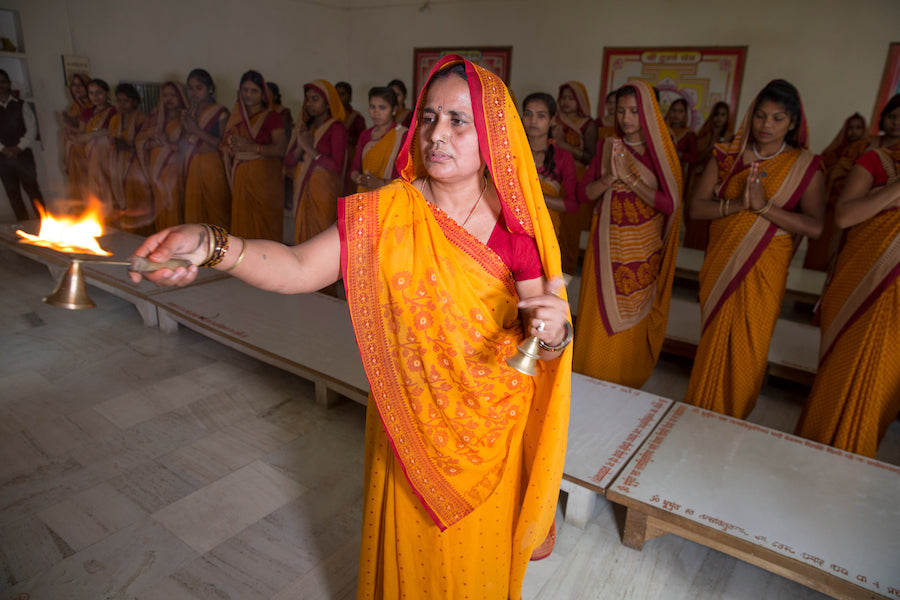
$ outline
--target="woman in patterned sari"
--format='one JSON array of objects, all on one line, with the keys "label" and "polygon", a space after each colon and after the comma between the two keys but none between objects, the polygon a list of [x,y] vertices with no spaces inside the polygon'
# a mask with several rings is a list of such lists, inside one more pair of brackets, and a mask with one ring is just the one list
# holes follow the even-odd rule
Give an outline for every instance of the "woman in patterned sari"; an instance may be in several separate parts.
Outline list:
[{"label": "woman in patterned sari", "polygon": [[243,73],[238,92],[238,98],[228,119],[220,147],[232,193],[232,209],[231,218],[232,228],[237,235],[275,240],[281,240],[284,236],[284,186],[281,163],[286,145],[286,133],[283,128],[283,117],[271,110],[267,86],[261,74],[253,70]]},{"label": "woman in patterned sari", "polygon": [[831,260],[837,250],[840,236],[834,220],[834,208],[844,186],[850,170],[855,163],[868,149],[869,141],[865,135],[866,121],[858,112],[846,119],[841,129],[831,143],[822,153],[823,165],[825,170],[827,202],[823,233],[817,240],[809,240],[803,264],[804,268],[822,271],[827,271]]},{"label": "woman in patterned sari", "polygon": [[[286,293],[310,292],[345,277],[350,313],[372,391],[368,405],[362,547],[357,598],[520,599],[523,576],[534,548],[546,538],[555,510],[564,459],[568,416],[570,350],[565,348],[570,328],[564,291],[544,278],[560,276],[558,249],[517,112],[503,82],[486,70],[451,54],[436,64],[420,98],[413,130],[401,155],[401,179],[373,192],[343,199],[338,224],[310,241],[294,247],[228,236],[217,266],[254,285]],[[150,237],[136,252],[157,261],[179,256],[201,264],[208,255],[205,227],[185,226]],[[535,334],[545,346],[535,378],[524,376],[505,365],[520,338]],[[197,266],[148,275],[152,280],[171,285],[185,285],[196,276]]]},{"label": "woman in patterned sari", "polygon": [[[889,425],[895,420],[900,409],[900,356],[895,345],[900,327],[900,141],[895,141],[894,145],[870,150],[853,167],[835,207],[836,225],[848,231],[821,303],[821,336],[819,366],[815,381],[797,427],[798,435],[873,458]],[[900,138],[900,111],[898,107],[896,118],[882,121],[882,131],[896,140]]]},{"label": "woman in patterned sari", "polygon": [[692,199],[692,218],[710,220],[709,243],[699,278],[702,332],[686,397],[688,403],[742,419],[752,411],[766,372],[769,342],[781,309],[789,263],[796,246],[792,235],[820,236],[824,211],[824,180],[820,166],[821,159],[807,151],[808,130],[799,95],[795,87],[784,80],[773,80],[758,94],[733,142],[715,146],[715,160],[707,165]]},{"label": "woman in patterned sari", "polygon": [[[591,116],[590,102],[584,85],[577,81],[570,81],[560,85],[557,103],[558,109],[554,131],[554,142],[557,147],[570,153],[575,158],[577,177],[582,178],[595,153],[597,146],[597,128]],[[578,212],[561,214],[558,234],[564,273],[576,274],[580,252],[581,231],[589,229],[591,222],[590,206],[580,206]]]},{"label": "woman in patterned sari", "polygon": [[651,87],[643,81],[636,81],[617,90],[616,138],[607,138],[579,186],[579,199],[595,209],[582,276],[573,370],[596,378],[638,388],[649,378],[658,359],[665,336],[677,248],[681,207],[681,167],[676,150]]},{"label": "woman in patterned sari", "polygon": [[64,112],[60,113],[63,126],[63,164],[69,180],[69,192],[72,199],[80,199],[83,187],[86,186],[86,173],[87,169],[86,156],[82,145],[75,143],[75,136],[83,132],[92,114],[92,109],[88,93],[89,78],[84,75],[77,73],[72,76],[69,86],[72,103]]},{"label": "woman in patterned sari", "polygon": [[357,147],[350,170],[350,180],[357,186],[356,192],[370,191],[388,184],[399,175],[396,165],[396,160],[406,136],[407,129],[393,120],[398,107],[396,95],[390,87],[374,87],[369,90],[369,114],[374,124],[372,128],[366,129],[360,134]]},{"label": "woman in patterned sari", "polygon": [[120,83],[116,88],[117,111],[110,121],[109,132],[111,147],[109,167],[111,192],[114,206],[117,214],[117,228],[142,235],[153,233],[151,225],[153,218],[152,193],[145,173],[135,152],[135,142],[138,132],[142,129],[147,117],[139,110],[140,96],[137,90],[132,84]]},{"label": "woman in patterned sari", "polygon": [[215,85],[209,73],[203,69],[193,69],[187,78],[187,87],[192,106],[184,112],[182,119],[185,135],[184,165],[185,171],[185,222],[191,223],[206,222],[226,227],[230,225],[231,213],[231,197],[224,165],[218,149],[229,115],[227,108],[215,102]]},{"label": "woman in patterned sari", "polygon": [[109,97],[109,85],[102,79],[93,79],[87,87],[92,106],[91,116],[85,127],[85,132],[75,135],[75,140],[84,150],[87,169],[85,176],[86,185],[83,189],[82,199],[91,202],[98,202],[105,219],[115,219],[110,182],[109,160],[111,148],[108,132],[111,120],[116,113],[116,109],[111,105]]},{"label": "woman in patterned sari", "polygon": [[177,82],[170,81],[163,84],[157,106],[147,119],[143,129],[137,136],[136,145],[139,158],[146,173],[152,189],[156,232],[184,222],[184,177],[182,143],[183,130],[182,125],[182,117],[189,104],[183,87]]},{"label": "woman in patterned sari", "polygon": [[329,81],[319,79],[304,85],[305,100],[301,116],[294,128],[285,158],[285,166],[293,175],[293,190],[294,242],[301,243],[312,238],[333,224],[337,217],[337,200],[341,193],[345,166],[347,158],[347,131],[344,125],[345,116],[343,105],[335,88]]}]

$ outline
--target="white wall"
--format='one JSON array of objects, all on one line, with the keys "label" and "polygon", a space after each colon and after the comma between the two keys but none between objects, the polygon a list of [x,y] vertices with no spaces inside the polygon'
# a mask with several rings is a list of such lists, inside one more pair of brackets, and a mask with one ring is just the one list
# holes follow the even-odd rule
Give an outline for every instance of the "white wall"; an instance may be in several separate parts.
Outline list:
[{"label": "white wall", "polygon": [[[423,1],[377,2],[380,8],[364,8],[362,0],[348,10],[337,0],[310,1],[295,0],[6,0],[4,7],[20,11],[38,116],[44,138],[44,152],[37,152],[39,179],[48,196],[62,193],[64,177],[59,167],[56,112],[69,105],[62,77],[60,54],[90,57],[93,74],[114,84],[120,80],[183,80],[191,67],[206,67],[217,81],[220,101],[230,106],[241,72],[254,67],[282,87],[285,103],[296,112],[301,102],[302,82],[321,77],[334,81],[344,79],[354,85],[357,108],[364,108],[367,88],[399,77],[412,87],[412,48],[436,46],[512,46],[512,87],[518,98],[539,90],[554,92],[560,82],[572,79],[584,81],[596,109],[604,46],[747,45],[748,55],[739,110],[741,114],[756,93],[771,78],[784,77],[797,85],[803,96],[810,123],[813,150],[819,150],[830,140],[846,116],[857,111],[870,118],[889,43],[900,40],[900,3],[896,0],[757,0],[753,3],[730,0],[632,0],[628,3],[593,0],[434,0],[422,11]],[[0,190],[0,222],[12,220],[12,213]]]}]

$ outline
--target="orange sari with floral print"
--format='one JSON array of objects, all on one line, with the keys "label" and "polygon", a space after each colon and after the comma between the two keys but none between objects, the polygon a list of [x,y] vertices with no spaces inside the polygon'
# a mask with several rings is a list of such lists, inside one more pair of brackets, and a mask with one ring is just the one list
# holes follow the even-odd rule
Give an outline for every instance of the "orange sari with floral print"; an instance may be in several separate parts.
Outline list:
[{"label": "orange sari with floral print", "polygon": [[[652,207],[618,179],[601,199],[594,216],[582,274],[573,369],[589,376],[637,388],[641,387],[651,375],[659,356],[665,336],[678,241],[681,206],[682,173],[678,155],[651,88],[642,81],[630,83],[636,88],[642,129],[646,144],[646,154],[640,155],[625,144],[631,173],[657,193]],[[605,138],[601,158],[604,174],[611,169],[613,138]]]},{"label": "orange sari with floral print", "polygon": [[[755,406],[767,368],[769,343],[781,309],[788,269],[795,247],[792,235],[749,210],[743,210],[710,222],[708,248],[699,276],[702,332],[686,396],[685,402],[737,418],[745,419]],[[767,198],[776,206],[789,210],[797,207],[806,188],[820,167],[820,158],[805,150],[808,138],[806,120],[801,111],[800,149],[789,147],[774,158],[760,163],[763,171],[762,184]],[[715,146],[714,155],[720,170],[716,192],[720,197],[740,203],[749,173],[750,164],[744,164],[742,158],[750,136],[751,108],[733,142]]]},{"label": "orange sari with floral print", "polygon": [[[365,492],[358,598],[457,599],[503,600],[520,598],[523,574],[533,551],[546,537],[553,519],[564,460],[568,413],[570,350],[556,360],[541,363],[537,377],[527,377],[505,365],[523,336],[513,278],[500,257],[426,201],[411,181],[426,174],[418,156],[417,134],[411,134],[400,157],[401,179],[377,191],[346,197],[340,204],[338,221],[342,242],[342,266],[354,328],[371,388],[367,423]],[[547,275],[560,274],[559,255],[524,132],[504,84],[490,72],[465,62],[481,147],[500,197],[507,228],[534,237]],[[449,55],[435,66],[433,73],[462,59]]]}]

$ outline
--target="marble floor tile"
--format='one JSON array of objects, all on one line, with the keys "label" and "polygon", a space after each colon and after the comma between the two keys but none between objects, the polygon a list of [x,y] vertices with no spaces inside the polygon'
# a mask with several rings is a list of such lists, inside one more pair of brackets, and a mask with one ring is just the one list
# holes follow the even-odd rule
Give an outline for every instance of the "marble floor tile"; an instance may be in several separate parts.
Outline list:
[{"label": "marble floor tile", "polygon": [[108,483],[104,483],[74,495],[64,501],[39,512],[38,517],[45,524],[70,547],[78,551],[84,549],[117,531],[145,517],[148,513],[128,498],[118,492]]},{"label": "marble floor tile", "polygon": [[168,505],[189,495],[198,489],[198,485],[181,477],[158,461],[149,461],[108,480],[109,484],[118,492],[125,496],[148,513],[153,513]]},{"label": "marble floor tile", "polygon": [[153,518],[162,524],[200,554],[205,553],[261,518],[303,493],[304,489],[299,483],[282,475],[264,463],[256,461],[154,513]]},{"label": "marble floor tile", "polygon": [[270,600],[294,600],[300,598],[307,600],[351,600],[356,597],[356,584],[359,561],[359,539],[353,539],[342,546],[331,555],[326,557],[313,569],[299,577],[273,596]]},{"label": "marble floor tile", "polygon": [[30,515],[13,519],[8,513],[4,513],[3,520],[0,524],[0,567],[2,578],[0,582],[0,593],[4,590],[28,581],[51,568],[66,558],[75,554],[75,550],[69,546],[57,535],[35,516]]},{"label": "marble floor tile", "polygon": [[60,456],[91,441],[91,437],[64,416],[60,415],[43,419],[39,422],[27,427],[25,433],[41,451],[44,455],[52,457]]}]

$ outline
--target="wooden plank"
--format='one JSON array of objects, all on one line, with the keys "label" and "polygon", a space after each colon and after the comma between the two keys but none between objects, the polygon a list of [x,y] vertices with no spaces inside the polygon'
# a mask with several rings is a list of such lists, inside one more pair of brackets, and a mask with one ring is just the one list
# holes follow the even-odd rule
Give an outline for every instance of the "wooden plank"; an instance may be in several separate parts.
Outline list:
[{"label": "wooden plank", "polygon": [[634,389],[594,379],[581,374],[573,373],[567,448],[562,489],[569,494],[565,515],[566,521],[583,529],[591,517],[597,494],[602,495],[673,403],[673,401]]},{"label": "wooden plank", "polygon": [[900,468],[678,402],[668,413],[606,493],[608,498],[646,516],[633,516],[626,540],[637,547],[649,538],[648,533],[670,532],[716,549],[829,594],[849,598],[900,598]]},{"label": "wooden plank", "polygon": [[285,295],[262,291],[233,278],[203,284],[153,296],[151,300],[159,307],[161,327],[169,327],[168,322],[177,322],[253,357],[315,382],[319,402],[329,404],[335,401],[335,392],[366,405],[369,390],[345,301],[319,294]]}]

